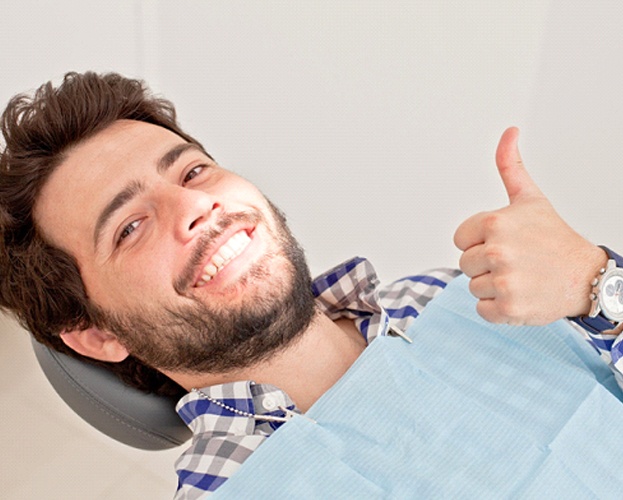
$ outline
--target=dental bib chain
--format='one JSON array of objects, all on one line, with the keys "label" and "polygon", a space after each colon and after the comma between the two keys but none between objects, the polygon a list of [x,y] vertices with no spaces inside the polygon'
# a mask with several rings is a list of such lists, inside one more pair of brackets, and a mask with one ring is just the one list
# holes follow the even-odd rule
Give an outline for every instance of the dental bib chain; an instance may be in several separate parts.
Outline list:
[{"label": "dental bib chain", "polygon": [[285,417],[281,417],[268,415],[259,415],[239,410],[228,405],[209,396],[200,390],[192,387],[192,391],[204,399],[214,404],[235,414],[249,418],[252,418],[256,420],[261,420],[269,422],[278,422],[285,423],[296,415],[296,413],[282,406],[278,406],[279,409],[285,413]]}]

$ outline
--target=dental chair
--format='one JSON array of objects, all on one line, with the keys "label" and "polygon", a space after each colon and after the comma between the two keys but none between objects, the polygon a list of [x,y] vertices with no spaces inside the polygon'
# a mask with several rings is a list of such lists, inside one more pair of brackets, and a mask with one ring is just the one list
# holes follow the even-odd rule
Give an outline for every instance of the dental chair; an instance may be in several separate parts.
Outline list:
[{"label": "dental chair", "polygon": [[100,367],[85,363],[53,350],[33,340],[33,347],[38,361],[44,373],[55,390],[68,406],[87,422],[100,431],[118,441],[136,448],[148,450],[159,450],[171,448],[182,444],[191,437],[191,432],[175,412],[176,399],[146,394],[122,383],[115,375]]}]

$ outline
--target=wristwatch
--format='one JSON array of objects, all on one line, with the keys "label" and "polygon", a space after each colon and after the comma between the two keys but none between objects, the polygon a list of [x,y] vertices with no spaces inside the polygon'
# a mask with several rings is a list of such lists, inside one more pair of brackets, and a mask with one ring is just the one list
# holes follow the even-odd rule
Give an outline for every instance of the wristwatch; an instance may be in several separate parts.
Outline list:
[{"label": "wristwatch", "polygon": [[606,253],[609,259],[605,268],[600,269],[598,276],[591,282],[592,290],[590,295],[591,303],[591,308],[588,315],[575,317],[571,319],[590,332],[598,334],[615,334],[619,332],[618,326],[623,326],[623,258],[608,248],[600,246]]}]

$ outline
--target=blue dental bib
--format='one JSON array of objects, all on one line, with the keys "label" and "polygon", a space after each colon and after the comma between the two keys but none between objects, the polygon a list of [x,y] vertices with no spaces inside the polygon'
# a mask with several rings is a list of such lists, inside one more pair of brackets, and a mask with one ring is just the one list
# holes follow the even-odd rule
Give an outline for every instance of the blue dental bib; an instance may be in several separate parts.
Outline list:
[{"label": "blue dental bib", "polygon": [[407,333],[414,344],[392,337],[376,338],[351,368],[304,416],[296,416],[272,435],[215,494],[215,498],[319,499],[502,498],[623,498],[623,438],[617,430],[623,421],[623,396],[609,368],[571,326],[562,321],[543,327],[516,327],[489,324],[476,315],[475,300],[467,289],[467,278],[459,277],[438,297],[432,301]]}]

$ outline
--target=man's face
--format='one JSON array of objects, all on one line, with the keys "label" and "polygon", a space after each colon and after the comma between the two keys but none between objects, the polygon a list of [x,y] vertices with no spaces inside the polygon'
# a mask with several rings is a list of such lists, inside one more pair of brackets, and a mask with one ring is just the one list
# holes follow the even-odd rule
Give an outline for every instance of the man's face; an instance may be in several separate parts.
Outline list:
[{"label": "man's face", "polygon": [[[35,219],[45,238],[76,258],[89,298],[103,313],[105,326],[115,331],[131,353],[156,368],[192,371],[220,371],[240,367],[261,358],[267,351],[274,350],[308,325],[313,313],[308,274],[302,252],[287,229],[284,219],[252,184],[217,165],[198,148],[164,128],[141,122],[121,120],[70,150],[44,186],[35,206]],[[297,288],[307,289],[297,297]]]}]

